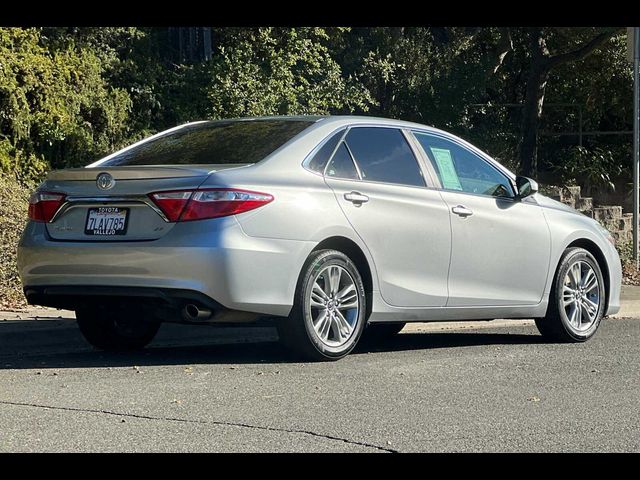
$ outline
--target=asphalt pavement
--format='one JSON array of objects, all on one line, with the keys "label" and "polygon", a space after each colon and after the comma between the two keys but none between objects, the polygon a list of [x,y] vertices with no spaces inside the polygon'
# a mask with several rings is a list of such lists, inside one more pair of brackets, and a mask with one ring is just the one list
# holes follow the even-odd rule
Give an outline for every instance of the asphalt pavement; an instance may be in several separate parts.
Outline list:
[{"label": "asphalt pavement", "polygon": [[36,321],[31,314],[4,314],[6,321],[0,321],[0,452],[82,452],[86,451],[149,452],[426,452],[473,451],[527,452],[548,451],[595,452],[640,451],[640,318],[605,319],[594,339],[584,344],[550,344],[543,341],[531,321],[505,321],[411,326],[389,341],[363,345],[343,360],[330,363],[298,363],[278,346],[276,332],[270,328],[221,328],[165,324],[148,350],[133,354],[112,354],[95,351],[82,338],[73,319],[64,313],[45,309]]}]

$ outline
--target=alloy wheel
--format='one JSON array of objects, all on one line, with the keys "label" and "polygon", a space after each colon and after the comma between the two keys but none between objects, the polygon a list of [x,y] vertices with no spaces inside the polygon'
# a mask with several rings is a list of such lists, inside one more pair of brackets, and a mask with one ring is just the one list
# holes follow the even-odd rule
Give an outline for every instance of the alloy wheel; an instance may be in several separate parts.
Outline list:
[{"label": "alloy wheel", "polygon": [[590,264],[584,261],[580,260],[571,265],[566,274],[563,282],[562,305],[570,326],[577,331],[582,332],[587,330],[593,325],[597,318],[601,302],[599,283],[596,273]]},{"label": "alloy wheel", "polygon": [[338,265],[329,265],[321,270],[316,276],[309,294],[308,310],[315,333],[322,342],[331,347],[339,347],[345,344],[351,337],[355,329],[359,313],[360,301],[354,280],[346,269]]}]

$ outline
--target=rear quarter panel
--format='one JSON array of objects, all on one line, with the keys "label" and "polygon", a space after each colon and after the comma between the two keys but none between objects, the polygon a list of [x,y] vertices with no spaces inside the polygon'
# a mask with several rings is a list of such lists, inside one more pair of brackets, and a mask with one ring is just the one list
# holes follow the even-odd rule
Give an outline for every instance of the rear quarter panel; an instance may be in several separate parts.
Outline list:
[{"label": "rear quarter panel", "polygon": [[334,193],[326,184],[322,176],[306,170],[300,165],[305,157],[317,145],[313,142],[304,149],[295,149],[291,152],[281,152],[278,160],[287,155],[287,162],[271,164],[267,162],[257,164],[247,168],[214,173],[202,184],[200,188],[213,188],[230,187],[255,191],[271,194],[274,198],[272,202],[255,210],[240,214],[235,217],[243,232],[257,241],[279,245],[291,242],[301,247],[293,249],[277,263],[268,268],[261,268],[261,274],[264,284],[278,284],[288,283],[285,289],[292,302],[296,284],[304,263],[311,252],[321,241],[336,236],[348,238],[360,247],[369,263],[372,275],[373,290],[378,291],[378,282],[372,257],[366,246],[355,232],[337,203]]}]

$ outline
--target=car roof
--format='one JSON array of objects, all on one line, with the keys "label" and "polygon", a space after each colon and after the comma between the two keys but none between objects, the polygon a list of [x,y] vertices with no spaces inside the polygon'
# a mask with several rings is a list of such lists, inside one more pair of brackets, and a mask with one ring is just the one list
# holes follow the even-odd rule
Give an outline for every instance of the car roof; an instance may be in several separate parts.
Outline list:
[{"label": "car roof", "polygon": [[381,125],[392,126],[402,128],[416,128],[435,131],[440,131],[433,127],[413,122],[395,119],[381,117],[360,115],[331,115],[323,117],[317,121],[322,121],[323,124],[346,125],[362,124]]},{"label": "car roof", "polygon": [[[352,125],[379,125],[392,126],[398,128],[411,128],[443,133],[448,133],[434,127],[414,122],[381,117],[362,115],[284,115],[280,116],[259,116],[224,119],[221,121],[248,121],[271,120],[294,121],[307,121],[313,123],[320,123],[336,127]],[[204,120],[203,123],[214,122],[217,120],[209,121]]]}]

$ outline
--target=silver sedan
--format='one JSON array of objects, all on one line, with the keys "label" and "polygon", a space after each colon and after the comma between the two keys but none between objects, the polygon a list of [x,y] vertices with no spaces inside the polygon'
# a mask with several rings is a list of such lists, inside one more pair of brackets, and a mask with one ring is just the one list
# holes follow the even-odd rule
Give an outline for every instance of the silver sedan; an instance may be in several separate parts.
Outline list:
[{"label": "silver sedan", "polygon": [[371,117],[258,117],[254,118],[189,123],[154,135],[82,168],[53,171],[30,198],[29,220],[19,246],[19,269],[27,300],[34,304],[75,310],[79,326],[86,339],[97,348],[119,350],[143,347],[152,340],[162,322],[230,324],[268,318],[277,325],[282,342],[310,359],[337,359],[349,354],[363,334],[377,337],[397,333],[406,322],[508,318],[534,318],[541,333],[552,341],[584,342],[595,333],[603,317],[620,309],[621,264],[610,234],[594,220],[538,193],[536,181],[516,176],[486,154],[454,135],[419,124]]}]

